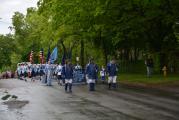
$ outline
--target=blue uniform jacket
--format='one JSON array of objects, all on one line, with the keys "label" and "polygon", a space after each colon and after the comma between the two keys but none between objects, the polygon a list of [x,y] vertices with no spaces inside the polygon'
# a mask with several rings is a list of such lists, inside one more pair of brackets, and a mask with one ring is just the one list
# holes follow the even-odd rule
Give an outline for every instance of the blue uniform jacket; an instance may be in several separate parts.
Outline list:
[{"label": "blue uniform jacket", "polygon": [[107,67],[107,71],[110,77],[111,76],[116,76],[117,74],[117,65],[115,64],[108,63]]},{"label": "blue uniform jacket", "polygon": [[65,77],[65,79],[73,79],[73,69],[72,65],[65,65],[63,68],[62,73]]},{"label": "blue uniform jacket", "polygon": [[96,64],[90,63],[89,65],[88,63],[86,70],[86,74],[87,74],[89,79],[96,79],[97,78],[97,74],[98,68]]}]

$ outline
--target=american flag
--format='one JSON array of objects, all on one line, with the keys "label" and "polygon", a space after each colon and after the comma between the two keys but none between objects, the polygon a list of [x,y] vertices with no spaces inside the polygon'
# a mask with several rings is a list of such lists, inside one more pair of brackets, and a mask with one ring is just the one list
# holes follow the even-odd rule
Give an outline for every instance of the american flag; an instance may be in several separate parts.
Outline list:
[{"label": "american flag", "polygon": [[33,63],[33,51],[32,49],[29,57],[30,64],[31,63]]},{"label": "american flag", "polygon": [[39,58],[40,56],[40,61],[43,65],[44,61],[44,54],[43,47],[40,51]]}]

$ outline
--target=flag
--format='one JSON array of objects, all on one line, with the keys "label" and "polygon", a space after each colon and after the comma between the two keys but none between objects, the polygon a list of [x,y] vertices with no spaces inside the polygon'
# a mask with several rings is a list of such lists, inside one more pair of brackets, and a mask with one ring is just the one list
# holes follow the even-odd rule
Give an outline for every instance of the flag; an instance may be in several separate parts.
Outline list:
[{"label": "flag", "polygon": [[50,56],[50,61],[52,64],[57,60],[58,54],[58,50],[56,46]]},{"label": "flag", "polygon": [[50,53],[50,48],[49,46],[48,51],[46,61],[48,64],[48,60],[49,62],[51,51]]},{"label": "flag", "polygon": [[33,50],[31,50],[29,58],[30,63],[32,64],[33,62]]},{"label": "flag", "polygon": [[40,58],[40,63],[43,64],[44,64],[44,52],[43,48],[41,48],[39,56]]}]

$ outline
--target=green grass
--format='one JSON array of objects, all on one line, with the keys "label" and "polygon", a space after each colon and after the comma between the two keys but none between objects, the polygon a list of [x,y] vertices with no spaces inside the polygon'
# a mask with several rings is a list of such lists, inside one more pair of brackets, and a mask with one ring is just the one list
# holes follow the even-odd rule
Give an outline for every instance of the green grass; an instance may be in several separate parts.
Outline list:
[{"label": "green grass", "polygon": [[141,84],[156,85],[160,85],[175,86],[179,86],[179,75],[169,75],[166,77],[165,77],[161,75],[153,75],[152,77],[148,78],[146,75],[142,74],[120,74],[118,75],[118,79],[120,82],[124,82],[134,84]]}]

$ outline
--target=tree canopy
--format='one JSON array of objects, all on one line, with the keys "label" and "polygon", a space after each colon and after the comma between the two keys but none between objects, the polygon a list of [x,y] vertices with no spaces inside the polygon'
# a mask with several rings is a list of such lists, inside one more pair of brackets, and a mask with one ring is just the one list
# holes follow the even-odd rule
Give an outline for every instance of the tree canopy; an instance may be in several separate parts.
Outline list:
[{"label": "tree canopy", "polygon": [[[34,61],[38,62],[38,53],[42,47],[46,53],[50,45],[51,51],[57,44],[60,53],[58,62],[60,62],[65,52],[67,58],[75,62],[76,56],[80,56],[81,64],[84,66],[90,56],[93,56],[98,64],[105,65],[111,57],[115,57],[118,61],[130,61],[130,62],[139,60],[148,54],[152,55],[158,60],[159,68],[164,64],[175,64],[175,61],[170,60],[171,57],[176,58],[179,49],[178,45],[179,31],[179,20],[179,1],[177,0],[95,0],[39,0],[37,4],[37,8],[27,8],[27,16],[19,12],[15,12],[12,18],[13,26],[15,33],[11,35],[0,36],[0,42],[4,43],[0,54],[4,54],[0,62],[0,69],[4,66],[13,66],[20,61],[28,61],[29,52],[33,49],[35,52],[36,60]],[[5,49],[8,49],[8,57],[4,53]],[[7,58],[7,63],[3,61]],[[162,58],[163,62],[160,62]],[[14,42],[7,42],[12,41]]]}]

